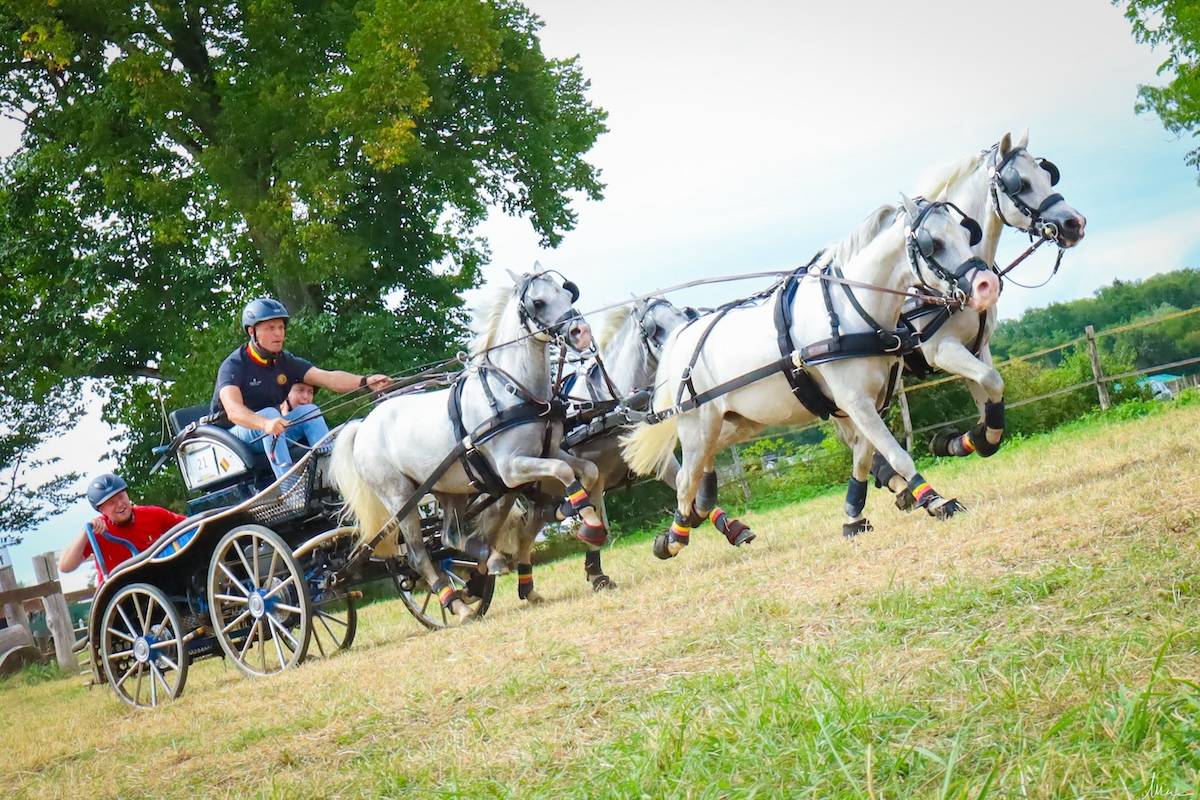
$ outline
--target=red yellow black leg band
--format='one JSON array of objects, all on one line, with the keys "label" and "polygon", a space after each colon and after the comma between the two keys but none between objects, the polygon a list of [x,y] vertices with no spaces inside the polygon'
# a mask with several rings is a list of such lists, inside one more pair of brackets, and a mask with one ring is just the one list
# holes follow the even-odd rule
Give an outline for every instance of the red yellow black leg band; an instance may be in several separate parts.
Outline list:
[{"label": "red yellow black leg band", "polygon": [[444,608],[449,608],[453,602],[457,597],[457,592],[450,584],[446,584],[437,590],[439,601]]},{"label": "red yellow black leg band", "polygon": [[583,487],[580,482],[576,480],[566,487],[566,498],[571,507],[577,512],[592,505],[588,493]]},{"label": "red yellow black leg band", "polygon": [[960,439],[960,445],[964,453],[969,455],[975,452],[976,447],[971,437],[971,433],[967,432],[962,435]]},{"label": "red yellow black leg band", "polygon": [[527,599],[533,588],[533,583],[532,564],[517,564],[518,582],[518,595],[521,600]]}]

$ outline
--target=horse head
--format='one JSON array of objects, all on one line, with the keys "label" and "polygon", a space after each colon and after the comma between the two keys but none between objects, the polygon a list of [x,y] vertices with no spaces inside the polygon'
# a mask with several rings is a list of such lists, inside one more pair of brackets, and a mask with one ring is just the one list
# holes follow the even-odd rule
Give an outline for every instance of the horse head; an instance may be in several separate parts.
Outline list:
[{"label": "horse head", "polygon": [[914,201],[901,193],[903,211],[907,218],[906,241],[910,266],[917,283],[939,295],[965,302],[978,311],[985,311],[995,304],[999,294],[999,279],[984,261],[973,253],[972,248],[980,241],[982,234],[979,224],[953,204],[945,200],[944,193],[934,200]]},{"label": "horse head", "polygon": [[514,283],[512,298],[516,304],[519,319],[526,332],[540,341],[560,340],[576,351],[588,350],[593,344],[591,328],[587,321],[574,306],[579,297],[578,287],[556,270],[542,270],[539,265],[535,265],[535,271],[519,276],[509,271]]},{"label": "horse head", "polygon": [[991,150],[988,169],[994,208],[1000,219],[1007,225],[1053,240],[1062,248],[1074,247],[1083,239],[1087,219],[1064,200],[1062,195],[1053,190],[1060,177],[1058,167],[1047,159],[1034,157],[1028,150],[1028,130],[1014,143],[1009,133],[1005,133]]}]

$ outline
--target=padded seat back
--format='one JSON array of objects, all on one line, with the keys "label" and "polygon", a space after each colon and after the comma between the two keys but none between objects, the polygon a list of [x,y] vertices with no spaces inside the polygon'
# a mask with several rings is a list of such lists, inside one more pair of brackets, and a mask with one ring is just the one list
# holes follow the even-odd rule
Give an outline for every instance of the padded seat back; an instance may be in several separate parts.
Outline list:
[{"label": "padded seat back", "polygon": [[210,408],[209,404],[200,404],[180,409],[173,411],[168,414],[168,421],[172,436],[176,435],[188,425],[198,420],[209,413]]}]

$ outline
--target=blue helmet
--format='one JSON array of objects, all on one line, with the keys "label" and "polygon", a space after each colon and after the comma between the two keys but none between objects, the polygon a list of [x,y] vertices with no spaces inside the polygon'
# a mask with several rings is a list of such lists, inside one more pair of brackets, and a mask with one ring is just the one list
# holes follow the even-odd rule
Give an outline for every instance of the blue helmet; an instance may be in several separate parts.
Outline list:
[{"label": "blue helmet", "polygon": [[89,483],[86,494],[89,501],[93,508],[98,511],[102,504],[120,492],[127,489],[127,484],[121,477],[110,473],[106,473],[93,478]]},{"label": "blue helmet", "polygon": [[243,330],[269,320],[278,319],[288,320],[290,316],[286,307],[280,302],[272,298],[259,298],[248,303],[244,309],[242,316],[242,326]]}]

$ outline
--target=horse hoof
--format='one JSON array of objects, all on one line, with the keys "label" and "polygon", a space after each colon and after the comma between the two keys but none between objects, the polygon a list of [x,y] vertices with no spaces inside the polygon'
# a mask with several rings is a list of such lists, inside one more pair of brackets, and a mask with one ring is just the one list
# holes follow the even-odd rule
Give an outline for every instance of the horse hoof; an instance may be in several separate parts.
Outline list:
[{"label": "horse hoof", "polygon": [[727,541],[733,546],[737,547],[751,542],[756,538],[756,534],[747,526],[737,520],[734,520],[729,523],[729,530],[726,535]]},{"label": "horse hoof", "polygon": [[910,491],[906,488],[897,494],[895,498],[895,504],[898,509],[905,512],[912,511],[915,507],[915,500]]},{"label": "horse hoof", "polygon": [[653,543],[653,552],[656,557],[663,560],[672,558],[678,551],[672,552],[670,548],[669,534],[664,533],[657,535]]},{"label": "horse hoof", "polygon": [[585,521],[578,529],[575,535],[577,539],[591,546],[596,547],[602,546],[606,543],[608,536],[607,530],[602,526],[594,526],[588,525]]},{"label": "horse hoof", "polygon": [[617,588],[617,584],[606,575],[602,574],[589,577],[594,594],[606,590],[612,590]]},{"label": "horse hoof", "polygon": [[947,499],[935,505],[933,503],[928,510],[931,515],[940,520],[944,520],[954,516],[967,510],[965,506],[955,499]]},{"label": "horse hoof", "polygon": [[954,455],[950,450],[950,446],[954,439],[961,435],[958,431],[952,428],[945,428],[936,432],[930,441],[928,446],[931,454],[942,457]]},{"label": "horse hoof", "polygon": [[842,530],[843,537],[850,539],[854,538],[863,533],[873,531],[873,527],[866,518],[854,522],[844,524]]},{"label": "horse hoof", "polygon": [[545,603],[545,598],[535,590],[531,590],[524,600],[531,605],[539,605]]}]

